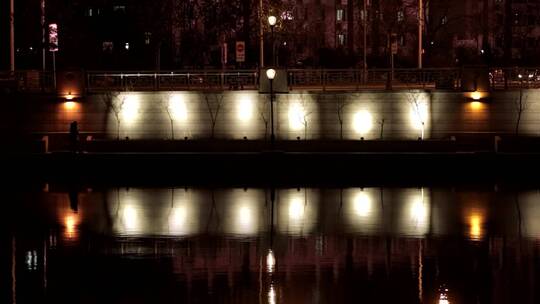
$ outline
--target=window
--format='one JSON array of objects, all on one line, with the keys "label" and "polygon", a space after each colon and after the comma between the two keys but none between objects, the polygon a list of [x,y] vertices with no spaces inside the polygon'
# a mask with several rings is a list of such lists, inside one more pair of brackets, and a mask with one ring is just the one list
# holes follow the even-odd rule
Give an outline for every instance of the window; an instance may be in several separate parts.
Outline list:
[{"label": "window", "polygon": [[115,5],[117,6],[113,6],[113,11],[118,12],[125,12],[126,8],[126,6],[122,5]]},{"label": "window", "polygon": [[341,46],[345,45],[345,35],[343,34],[338,34],[338,45]]},{"label": "window", "polygon": [[88,8],[85,13],[86,16],[88,17],[92,17],[93,15],[93,10],[92,8]]},{"label": "window", "polygon": [[404,12],[402,11],[398,11],[397,14],[397,21],[399,22],[403,22],[404,20]]},{"label": "window", "polygon": [[448,19],[446,15],[444,16],[443,16],[441,20],[441,24],[444,25],[448,23]]},{"label": "window", "polygon": [[336,20],[339,21],[343,21],[344,14],[343,9],[337,9],[336,14]]}]

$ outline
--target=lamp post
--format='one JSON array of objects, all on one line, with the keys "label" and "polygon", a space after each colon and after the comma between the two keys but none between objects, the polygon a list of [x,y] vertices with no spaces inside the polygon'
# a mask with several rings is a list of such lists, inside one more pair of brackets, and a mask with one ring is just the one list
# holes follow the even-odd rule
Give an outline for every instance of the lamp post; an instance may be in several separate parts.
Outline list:
[{"label": "lamp post", "polygon": [[277,18],[274,16],[272,15],[268,17],[268,22],[271,29],[272,50],[272,66],[275,66],[275,49],[274,32],[274,28],[277,22]]},{"label": "lamp post", "polygon": [[272,146],[274,146],[275,141],[274,128],[274,110],[273,108],[274,98],[273,81],[276,75],[276,70],[275,70],[271,68],[266,71],[267,78],[269,79],[270,89],[270,101],[271,121],[271,138],[270,136]]}]

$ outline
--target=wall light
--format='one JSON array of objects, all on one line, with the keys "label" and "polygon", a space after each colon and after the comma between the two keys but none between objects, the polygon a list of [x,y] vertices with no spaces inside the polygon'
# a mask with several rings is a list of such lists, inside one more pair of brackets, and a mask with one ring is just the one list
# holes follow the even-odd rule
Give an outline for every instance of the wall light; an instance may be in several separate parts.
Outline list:
[{"label": "wall light", "polygon": [[372,201],[368,194],[364,191],[360,191],[354,198],[354,210],[357,215],[361,217],[366,217],[370,215],[372,211]]},{"label": "wall light", "polygon": [[73,101],[67,101],[63,103],[63,105],[64,109],[70,111],[76,110],[78,107],[78,103]]},{"label": "wall light", "polygon": [[305,116],[305,111],[301,105],[297,103],[294,103],[289,106],[288,117],[289,122],[289,126],[292,130],[296,131],[300,130],[304,128],[305,120],[304,122]]},{"label": "wall light", "polygon": [[178,94],[174,94],[169,97],[169,109],[172,115],[175,120],[186,121],[187,119],[187,108],[186,103],[183,96]]},{"label": "wall light", "polygon": [[251,120],[253,116],[253,100],[246,96],[243,96],[238,102],[237,107],[238,119],[245,122]]},{"label": "wall light", "polygon": [[367,111],[363,110],[354,114],[353,121],[353,127],[355,131],[359,134],[363,135],[367,133],[372,129],[373,123],[373,119],[371,114]]},{"label": "wall light", "polygon": [[128,95],[124,97],[124,101],[121,108],[121,115],[124,121],[131,122],[137,119],[140,105],[140,101],[137,95]]},{"label": "wall light", "polygon": [[481,99],[482,97],[482,93],[477,91],[473,92],[472,91],[471,95],[470,95],[473,100],[477,101]]}]

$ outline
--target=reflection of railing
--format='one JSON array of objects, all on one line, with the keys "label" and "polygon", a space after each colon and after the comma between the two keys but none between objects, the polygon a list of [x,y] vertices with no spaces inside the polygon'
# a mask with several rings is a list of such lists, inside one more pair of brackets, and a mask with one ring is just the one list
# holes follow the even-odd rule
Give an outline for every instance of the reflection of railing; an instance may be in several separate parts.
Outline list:
[{"label": "reflection of railing", "polygon": [[168,90],[228,90],[257,89],[258,85],[258,73],[255,71],[238,70],[225,72],[221,71],[174,71],[154,73],[155,72],[99,72],[93,71],[87,72],[87,91],[94,92],[116,90],[133,90],[137,91]]}]

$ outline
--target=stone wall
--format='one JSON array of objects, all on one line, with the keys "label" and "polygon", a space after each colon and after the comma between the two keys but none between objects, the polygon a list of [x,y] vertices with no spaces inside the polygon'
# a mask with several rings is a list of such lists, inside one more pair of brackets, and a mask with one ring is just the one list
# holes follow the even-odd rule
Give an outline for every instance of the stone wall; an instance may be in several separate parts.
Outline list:
[{"label": "stone wall", "polygon": [[[519,91],[494,92],[479,102],[474,102],[463,93],[415,91],[371,92],[341,92],[331,93],[295,91],[288,94],[276,95],[275,110],[275,131],[278,139],[350,139],[418,139],[424,133],[424,139],[438,139],[470,134],[514,133],[518,114]],[[82,100],[72,102],[21,100],[17,110],[26,132],[36,133],[67,132],[71,121],[78,121],[81,132],[96,133],[97,137],[141,139],[169,139],[173,137],[177,139],[203,139],[212,137],[212,124],[215,120],[214,138],[229,139],[259,139],[270,138],[270,113],[269,96],[253,91],[204,93],[196,92],[165,92],[151,93],[125,92],[107,95],[91,95]],[[540,134],[540,90],[523,90],[523,111],[520,126],[520,134],[535,136]],[[13,115],[9,110],[4,115]]]}]

